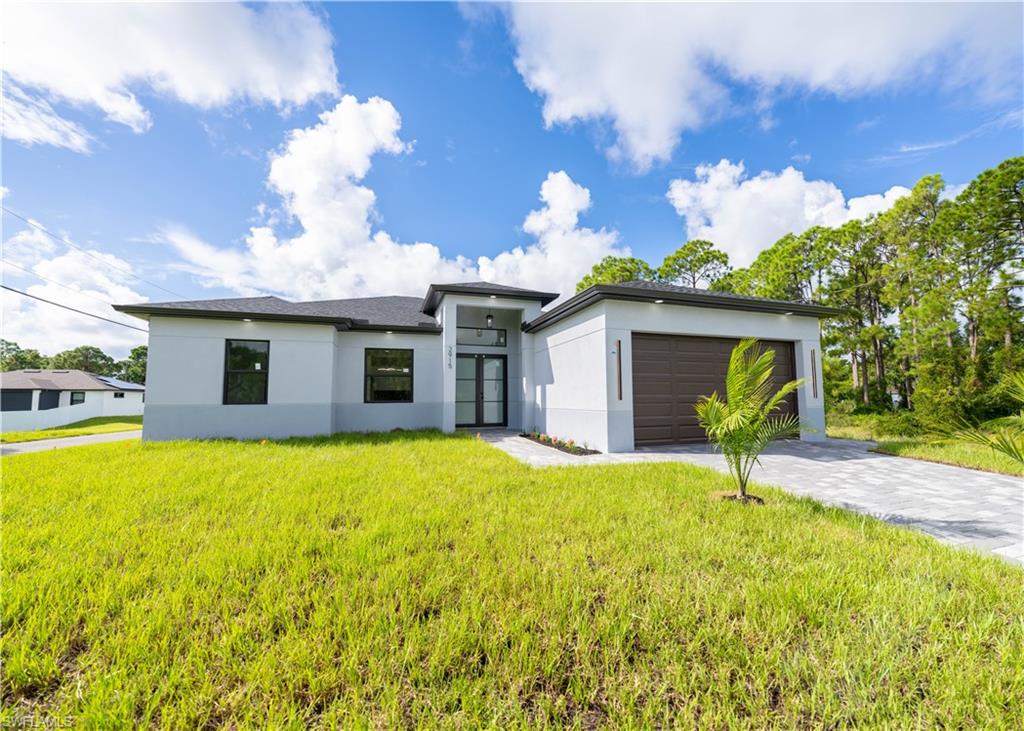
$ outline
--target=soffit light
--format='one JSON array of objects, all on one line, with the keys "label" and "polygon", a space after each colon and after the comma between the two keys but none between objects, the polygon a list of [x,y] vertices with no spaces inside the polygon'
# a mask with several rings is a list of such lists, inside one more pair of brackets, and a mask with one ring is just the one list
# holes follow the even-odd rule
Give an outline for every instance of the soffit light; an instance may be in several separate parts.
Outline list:
[{"label": "soffit light", "polygon": [[658,299],[654,300],[655,305],[656,304],[660,304],[664,303],[664,300],[662,299]]},{"label": "soffit light", "polygon": [[253,321],[249,318],[243,318],[243,322],[251,322]]}]

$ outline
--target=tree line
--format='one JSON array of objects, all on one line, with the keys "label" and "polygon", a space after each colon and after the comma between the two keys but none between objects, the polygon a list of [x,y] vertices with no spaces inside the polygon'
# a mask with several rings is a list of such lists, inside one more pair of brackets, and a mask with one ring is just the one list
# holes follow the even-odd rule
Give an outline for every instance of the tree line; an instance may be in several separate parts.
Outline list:
[{"label": "tree line", "polygon": [[23,369],[63,369],[80,370],[99,375],[115,377],[130,382],[144,385],[146,377],[147,346],[143,345],[132,348],[127,359],[120,361],[105,353],[98,347],[86,345],[63,351],[51,356],[42,355],[38,350],[21,348],[17,343],[0,339],[0,371],[4,372]]},{"label": "tree line", "polygon": [[1015,408],[1006,385],[1009,375],[1024,367],[1024,318],[1021,304],[1024,264],[1024,157],[1014,157],[980,174],[953,198],[940,175],[925,176],[886,212],[836,227],[813,227],[799,234],[788,234],[762,251],[748,268],[730,268],[727,255],[705,240],[690,241],[667,257],[657,269],[636,258],[606,257],[578,284],[578,291],[594,284],[646,279],[734,293],[796,301],[812,301],[844,309],[846,315],[822,320],[823,366],[828,407],[847,401],[861,411],[875,411],[899,406],[914,410],[923,421],[948,424],[962,418],[982,419],[1010,412]]}]

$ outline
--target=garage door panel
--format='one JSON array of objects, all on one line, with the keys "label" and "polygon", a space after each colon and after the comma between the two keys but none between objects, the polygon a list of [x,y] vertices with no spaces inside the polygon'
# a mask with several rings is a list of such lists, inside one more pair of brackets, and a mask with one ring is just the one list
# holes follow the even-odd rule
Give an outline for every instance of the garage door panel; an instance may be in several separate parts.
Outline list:
[{"label": "garage door panel", "polygon": [[[633,333],[632,340],[633,394],[634,412],[634,440],[637,445],[706,441],[704,430],[699,425],[694,407],[700,397],[717,391],[721,397],[725,397],[725,377],[732,350],[739,341],[734,339]],[[776,388],[795,377],[795,368],[793,343],[781,341],[760,341],[761,347],[775,351],[775,368],[772,381]],[[790,394],[778,413],[796,413],[796,394]]]}]

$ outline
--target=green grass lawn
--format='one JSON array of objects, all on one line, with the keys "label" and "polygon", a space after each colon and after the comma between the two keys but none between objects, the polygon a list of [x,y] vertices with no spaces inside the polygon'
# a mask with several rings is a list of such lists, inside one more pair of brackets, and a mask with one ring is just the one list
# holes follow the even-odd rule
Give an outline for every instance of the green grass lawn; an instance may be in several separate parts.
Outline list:
[{"label": "green grass lawn", "polygon": [[1021,728],[1024,723],[1024,570],[996,559],[946,547],[921,534],[762,487],[763,507],[721,501],[710,494],[730,488],[726,477],[707,469],[675,463],[532,469],[470,436],[425,432],[281,442],[124,442],[3,458],[2,723],[30,714],[70,719],[84,727],[578,727],[764,728],[768,727]]},{"label": "green grass lawn", "polygon": [[124,416],[96,417],[72,423],[67,425],[40,430],[0,433],[0,442],[7,443],[25,442],[57,438],[138,430],[142,428],[143,416]]},{"label": "green grass lawn", "polygon": [[855,417],[845,417],[840,425],[828,425],[827,435],[834,438],[872,440],[878,443],[877,451],[897,455],[1011,475],[1024,476],[1024,467],[1007,456],[996,452],[985,446],[954,439],[943,439],[927,436],[901,436],[888,433],[883,429],[879,429],[877,421]]}]

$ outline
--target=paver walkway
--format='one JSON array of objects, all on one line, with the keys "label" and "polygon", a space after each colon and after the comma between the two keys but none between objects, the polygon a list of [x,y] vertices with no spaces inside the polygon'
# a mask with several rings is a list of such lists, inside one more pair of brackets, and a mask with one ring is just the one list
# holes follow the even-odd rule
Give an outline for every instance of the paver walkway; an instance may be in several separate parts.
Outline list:
[{"label": "paver walkway", "polygon": [[[772,444],[752,471],[752,480],[781,487],[792,493],[873,516],[897,525],[919,529],[946,543],[989,551],[1024,565],[1024,479],[867,451],[873,443],[830,439],[822,443],[791,441]],[[661,461],[681,461],[727,471],[723,457],[705,444],[642,448],[634,453],[606,454],[578,457],[538,444],[505,431],[481,432],[481,437],[520,460],[534,466],[583,465]]]},{"label": "paver walkway", "polygon": [[32,441],[0,445],[0,455],[5,456],[79,446],[141,438],[141,430],[134,431],[116,432]]}]

